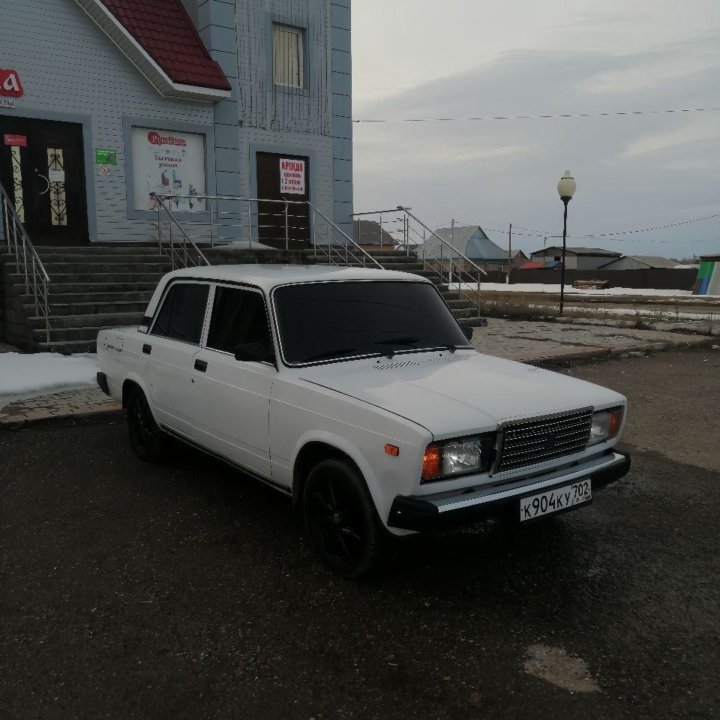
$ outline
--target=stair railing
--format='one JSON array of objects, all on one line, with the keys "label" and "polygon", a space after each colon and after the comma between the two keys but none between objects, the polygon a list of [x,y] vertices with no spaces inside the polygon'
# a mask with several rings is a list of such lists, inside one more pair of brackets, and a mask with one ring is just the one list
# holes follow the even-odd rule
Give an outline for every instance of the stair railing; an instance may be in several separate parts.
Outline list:
[{"label": "stair railing", "polygon": [[313,205],[308,202],[311,215],[312,242],[316,258],[320,258],[332,265],[360,265],[364,267],[369,266],[384,269],[380,262],[364,249],[339,227],[331,221]]},{"label": "stair railing", "polygon": [[[435,272],[442,282],[476,306],[476,310],[480,315],[480,296],[481,284],[480,277],[487,275],[486,271],[434,231],[415,215],[409,207],[398,206],[394,208],[353,214],[353,217],[369,220],[378,224],[377,233],[379,238],[390,237],[394,240],[394,249],[403,251],[409,256],[413,256],[422,262],[423,270]],[[437,241],[437,250],[431,253],[427,253],[426,242],[431,237]],[[374,227],[372,233],[376,234]]]},{"label": "stair railing", "polygon": [[[356,265],[382,268],[381,264],[355,242],[351,237],[310,202],[279,199],[250,198],[237,196],[172,195],[154,195],[157,212],[156,229],[160,251],[170,254],[174,270],[177,265],[185,267],[191,264],[210,264],[198,245],[221,246],[236,242],[256,243],[262,246],[269,242],[279,244],[278,250],[306,250],[309,245],[316,262],[337,265]],[[182,212],[182,222],[176,216]],[[186,212],[192,205],[193,213]]]},{"label": "stair railing", "polygon": [[0,214],[2,218],[2,225],[8,252],[14,259],[16,274],[23,276],[25,289],[25,293],[33,298],[35,317],[41,317],[44,321],[46,342],[50,343],[50,307],[49,292],[50,278],[27,233],[6,190],[0,185]]},{"label": "stair railing", "polygon": [[170,203],[173,199],[169,196],[160,196],[153,193],[157,208],[157,236],[160,252],[169,255],[172,269],[211,265],[207,258],[185,229],[173,214]]}]

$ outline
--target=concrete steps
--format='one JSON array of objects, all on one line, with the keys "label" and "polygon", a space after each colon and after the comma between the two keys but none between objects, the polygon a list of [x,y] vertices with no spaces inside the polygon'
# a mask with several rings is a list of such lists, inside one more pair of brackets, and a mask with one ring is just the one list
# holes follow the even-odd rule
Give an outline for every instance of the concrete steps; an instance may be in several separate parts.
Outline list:
[{"label": "concrete steps", "polygon": [[37,251],[51,279],[49,290],[50,316],[50,341],[47,340],[45,319],[37,314],[33,294],[26,293],[23,276],[15,271],[14,264],[8,264],[5,269],[6,299],[12,305],[13,331],[17,343],[26,348],[63,352],[94,352],[97,334],[102,327],[138,326],[160,278],[171,269],[168,257],[160,252],[158,246],[144,246],[125,243],[111,246],[63,247],[37,247]]}]

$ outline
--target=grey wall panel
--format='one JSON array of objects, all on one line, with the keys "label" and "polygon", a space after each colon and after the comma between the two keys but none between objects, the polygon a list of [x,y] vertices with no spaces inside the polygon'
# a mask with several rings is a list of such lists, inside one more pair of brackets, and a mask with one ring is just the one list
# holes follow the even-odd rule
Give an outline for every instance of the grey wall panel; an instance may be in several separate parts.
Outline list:
[{"label": "grey wall panel", "polygon": [[[0,45],[0,67],[13,67],[20,73],[26,94],[17,100],[15,109],[1,109],[0,113],[15,116],[30,116],[51,119],[68,119],[81,116],[87,118],[87,128],[84,134],[88,190],[88,210],[92,240],[147,240],[148,222],[128,219],[125,182],[126,150],[123,135],[123,116],[163,120],[171,130],[173,123],[213,126],[213,104],[166,99],[159,95],[79,7],[69,0],[23,0],[23,2],[2,3],[2,41]],[[93,161],[94,147],[118,149],[118,163],[105,178],[95,174]]]}]

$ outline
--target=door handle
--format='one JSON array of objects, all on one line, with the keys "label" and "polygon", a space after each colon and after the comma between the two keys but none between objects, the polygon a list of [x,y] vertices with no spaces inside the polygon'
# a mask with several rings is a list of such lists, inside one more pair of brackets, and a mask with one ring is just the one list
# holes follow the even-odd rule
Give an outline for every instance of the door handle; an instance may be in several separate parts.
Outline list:
[{"label": "door handle", "polygon": [[208,364],[207,361],[196,359],[194,363],[194,369],[199,371],[202,372],[206,372]]},{"label": "door handle", "polygon": [[49,192],[51,183],[50,182],[49,178],[43,175],[35,168],[34,171],[37,176],[46,182],[46,186],[45,190],[39,193],[40,196],[47,194]]},{"label": "door handle", "polygon": [[151,345],[147,344],[143,344],[142,348],[142,352],[147,355],[150,355],[152,349]]}]

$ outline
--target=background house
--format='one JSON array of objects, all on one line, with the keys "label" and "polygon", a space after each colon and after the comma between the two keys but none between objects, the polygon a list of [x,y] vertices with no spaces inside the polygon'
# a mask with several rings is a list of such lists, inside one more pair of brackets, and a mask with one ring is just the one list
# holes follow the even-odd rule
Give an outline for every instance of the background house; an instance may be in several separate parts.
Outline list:
[{"label": "background house", "polygon": [[[566,269],[597,269],[611,261],[621,257],[622,253],[598,248],[574,247],[566,247]],[[552,246],[530,253],[533,261],[542,261],[544,266],[555,263],[559,266],[562,256],[562,247]]]},{"label": "background house", "polygon": [[608,270],[625,270],[664,269],[675,269],[678,263],[663,257],[655,256],[623,256],[613,260],[599,267],[603,269]]},{"label": "background house", "polygon": [[424,243],[424,253],[426,258],[448,258],[451,251],[448,245],[454,249],[453,257],[459,257],[463,255],[485,270],[507,270],[508,252],[490,240],[480,226],[456,226],[435,229],[434,233],[448,244],[443,244],[438,237],[431,236],[427,237]]},{"label": "background house", "polygon": [[390,250],[394,249],[396,242],[392,235],[387,231],[376,221],[356,219],[353,222],[353,240],[363,248],[368,251],[381,250],[383,249]]}]

